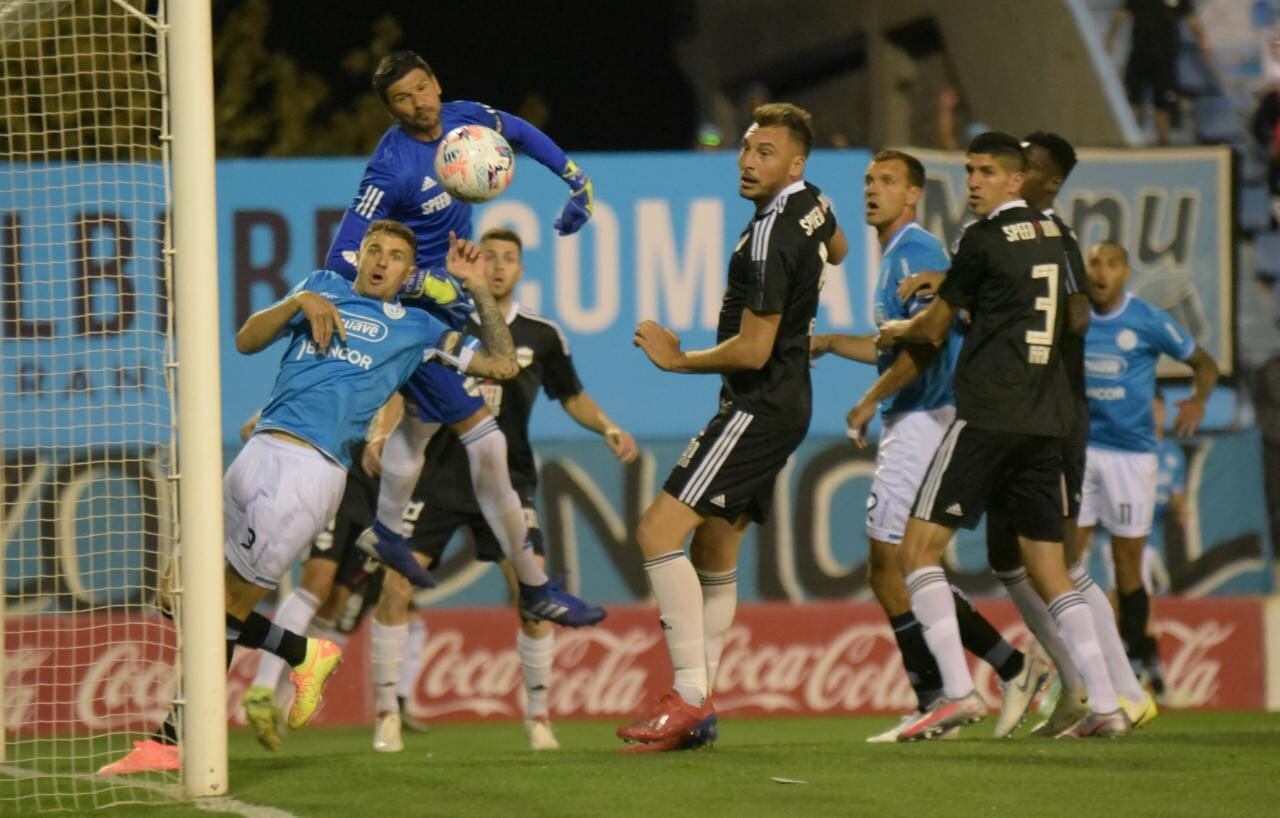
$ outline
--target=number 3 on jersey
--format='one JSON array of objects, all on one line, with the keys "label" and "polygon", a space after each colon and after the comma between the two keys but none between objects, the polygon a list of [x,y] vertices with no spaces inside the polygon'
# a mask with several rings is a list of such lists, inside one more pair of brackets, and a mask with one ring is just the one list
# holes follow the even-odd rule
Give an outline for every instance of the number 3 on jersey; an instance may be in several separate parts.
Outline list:
[{"label": "number 3 on jersey", "polygon": [[1045,365],[1049,362],[1055,331],[1057,312],[1059,268],[1057,264],[1041,264],[1033,266],[1031,273],[1033,279],[1047,279],[1048,297],[1037,297],[1035,301],[1035,309],[1044,313],[1044,330],[1026,330],[1025,339],[1028,346],[1028,359],[1031,364]]}]

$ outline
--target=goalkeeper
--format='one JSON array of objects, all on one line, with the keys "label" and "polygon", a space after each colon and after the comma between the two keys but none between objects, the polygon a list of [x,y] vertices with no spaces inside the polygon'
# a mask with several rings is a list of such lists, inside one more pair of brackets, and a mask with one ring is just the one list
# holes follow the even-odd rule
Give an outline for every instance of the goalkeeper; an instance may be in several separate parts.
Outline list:
[{"label": "goalkeeper", "polygon": [[[554,226],[562,236],[577,232],[592,215],[592,187],[589,178],[544,134],[520,118],[473,101],[441,102],[441,84],[429,64],[415,53],[402,50],[383,59],[372,76],[372,85],[395,122],[385,133],[367,165],[362,182],[329,250],[326,266],[350,278],[354,276],[353,257],[367,224],[376,219],[395,219],[409,226],[417,236],[417,269],[406,286],[407,303],[427,310],[459,330],[474,310],[471,300],[445,271],[443,263],[451,232],[464,239],[472,236],[471,206],[450,196],[435,178],[434,159],[441,137],[459,125],[478,124],[498,130],[516,147],[562,177],[571,189],[569,199]],[[376,523],[360,539],[360,547],[392,565],[412,564],[405,576],[418,587],[435,584],[429,573],[412,561],[410,545],[399,532],[402,517],[424,465],[426,445],[441,425],[448,425],[465,446],[479,508],[520,580],[520,604],[524,615],[572,627],[592,625],[604,618],[604,609],[587,604],[551,583],[526,544],[526,525],[520,498],[513,488],[508,471],[506,439],[481,398],[468,393],[458,372],[428,361],[416,371],[405,386],[406,412],[384,447]],[[514,352],[503,346],[490,346],[495,353]],[[517,369],[499,377],[514,377]],[[483,338],[487,345],[500,339]]]}]

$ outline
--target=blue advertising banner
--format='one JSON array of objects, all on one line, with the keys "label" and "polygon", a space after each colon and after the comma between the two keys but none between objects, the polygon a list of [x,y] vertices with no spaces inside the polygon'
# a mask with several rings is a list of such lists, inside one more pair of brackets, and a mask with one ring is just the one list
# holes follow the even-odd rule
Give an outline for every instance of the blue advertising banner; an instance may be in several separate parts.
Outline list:
[{"label": "blue advertising banner", "polygon": [[[517,296],[522,305],[557,321],[568,335],[576,364],[588,389],[602,397],[610,414],[637,436],[688,436],[714,411],[718,379],[669,376],[655,369],[631,342],[637,321],[651,317],[679,332],[687,349],[712,345],[729,254],[752,213],[751,204],[737,196],[736,153],[587,155],[578,159],[594,180],[597,198],[593,218],[579,235],[559,238],[551,226],[568,196],[564,183],[531,160],[518,161],[516,179],[503,197],[477,210],[476,235],[493,226],[510,226],[523,237],[526,274]],[[249,359],[234,352],[234,329],[253,311],[267,305],[322,261],[333,230],[358,186],[364,166],[361,160],[224,161],[219,167],[219,229],[223,324],[224,438],[232,442],[239,423],[262,404],[273,380],[280,350],[274,348]],[[862,176],[869,158],[867,151],[816,152],[806,175],[830,196],[851,242],[846,264],[828,269],[818,322],[833,331],[870,332],[866,233],[861,221]],[[869,371],[849,366],[833,377],[816,379],[815,427],[835,432],[843,427],[843,416],[869,382]],[[535,434],[570,439],[588,434],[559,412],[535,414]]]},{"label": "blue advertising banner", "polygon": [[[520,162],[515,182],[503,197],[477,210],[476,233],[498,224],[514,228],[524,239],[526,275],[517,296],[523,305],[557,321],[567,333],[583,380],[619,422],[642,437],[689,436],[714,409],[717,379],[661,374],[630,343],[636,322],[651,317],[679,332],[687,349],[711,344],[729,255],[752,210],[736,193],[735,153],[691,154],[583,155],[580,160],[596,181],[596,215],[579,236],[557,237],[551,226],[567,194],[562,182],[531,161]],[[1231,289],[1229,153],[1216,147],[1168,151],[1085,151],[1058,204],[1086,244],[1107,237],[1130,247],[1136,293],[1173,312],[1230,373],[1234,346]],[[219,165],[219,227],[223,325],[224,440],[234,442],[237,425],[261,404],[272,382],[279,352],[272,349],[249,359],[234,353],[234,329],[254,310],[267,305],[322,261],[333,230],[360,182],[362,159],[225,161]],[[870,310],[880,247],[862,221],[862,182],[868,151],[815,151],[806,176],[826,191],[851,242],[845,263],[828,269],[816,328],[828,332],[873,332]],[[921,221],[951,243],[966,223],[963,155],[921,151],[929,175]],[[843,434],[843,416],[871,381],[871,368],[826,360],[816,369],[813,430],[817,434]],[[538,437],[579,438],[588,434],[559,412],[535,414],[534,432]],[[1171,360],[1161,374],[1180,374]]]},{"label": "blue advertising banner", "polygon": [[[1128,287],[1137,295],[1170,312],[1218,362],[1224,374],[1233,372],[1235,344],[1231,207],[1231,155],[1226,146],[1150,150],[1080,150],[1079,163],[1057,198],[1055,211],[1075,229],[1083,250],[1102,240],[1118,242],[1128,250],[1132,272]],[[930,230],[954,242],[970,217],[965,208],[964,156],[936,151],[915,151],[927,167],[927,184],[920,221]],[[1166,357],[1159,368],[1160,376],[1188,376],[1190,369]]]},{"label": "blue advertising banner", "polygon": [[[66,573],[64,586],[48,591],[60,606],[85,605],[99,593],[78,577],[115,558],[81,546],[105,541],[89,523],[98,518],[146,520],[144,527],[110,534],[143,543],[139,562],[118,568],[146,577],[157,572],[164,507],[157,447],[167,444],[169,408],[164,374],[167,357],[163,177],[155,166],[102,165],[0,166],[0,267],[6,514],[3,542],[15,563],[5,582],[10,590]],[[565,328],[583,382],[611,416],[639,437],[647,456],[625,469],[555,406],[535,411],[532,436],[543,461],[540,508],[555,562],[605,602],[639,598],[647,593],[632,537],[636,521],[686,442],[714,411],[719,379],[662,374],[630,343],[636,321],[652,317],[678,331],[689,348],[711,345],[728,258],[752,207],[736,196],[735,154],[578,156],[597,184],[597,214],[578,237],[557,238],[551,226],[567,195],[562,181],[524,160],[510,192],[477,212],[476,230],[510,225],[524,238],[526,276],[517,298]],[[1129,246],[1138,293],[1173,311],[1229,371],[1233,344],[1227,152],[1215,148],[1172,151],[1084,152],[1059,208],[1087,243],[1108,236]],[[226,161],[218,165],[219,257],[221,304],[224,441],[229,457],[239,446],[238,427],[269,394],[282,346],[249,357],[235,353],[234,332],[253,311],[268,305],[323,261],[332,233],[361,179],[363,159]],[[843,440],[844,414],[871,381],[871,367],[824,359],[816,371],[813,431],[780,483],[771,525],[753,532],[742,555],[744,599],[797,599],[867,597],[863,517],[874,460]],[[1257,592],[1270,586],[1257,435],[1251,432],[1207,438],[1189,449],[1192,515],[1165,555],[1177,592]],[[830,197],[852,247],[844,265],[828,268],[817,330],[869,333],[879,246],[862,223],[862,175],[870,155],[865,151],[817,151],[807,173]],[[930,174],[922,218],[928,229],[954,240],[965,221],[962,156],[920,152]],[[455,554],[437,596],[467,605],[501,602],[500,579]],[[990,592],[980,531],[958,536],[953,561],[962,587]],[[104,473],[103,460],[137,465]]]},{"label": "blue advertising banner", "polygon": [[3,446],[5,451],[156,444],[169,438],[169,405],[165,380],[167,306],[163,249],[166,210],[163,173],[159,165],[130,163],[0,165],[0,294],[4,318],[0,323],[0,357],[3,361]]}]

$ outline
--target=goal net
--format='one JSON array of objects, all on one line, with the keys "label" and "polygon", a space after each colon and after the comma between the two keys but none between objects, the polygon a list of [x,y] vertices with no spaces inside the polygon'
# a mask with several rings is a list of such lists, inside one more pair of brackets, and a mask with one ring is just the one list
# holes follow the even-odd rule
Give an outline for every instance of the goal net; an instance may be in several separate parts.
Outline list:
[{"label": "goal net", "polygon": [[0,525],[3,652],[0,777],[0,812],[60,810],[77,812],[120,803],[163,801],[172,797],[179,772],[102,778],[96,772],[159,726],[177,695],[179,639],[164,579],[174,569],[175,512],[169,185],[163,0],[0,0],[0,341],[3,345],[3,504]]}]

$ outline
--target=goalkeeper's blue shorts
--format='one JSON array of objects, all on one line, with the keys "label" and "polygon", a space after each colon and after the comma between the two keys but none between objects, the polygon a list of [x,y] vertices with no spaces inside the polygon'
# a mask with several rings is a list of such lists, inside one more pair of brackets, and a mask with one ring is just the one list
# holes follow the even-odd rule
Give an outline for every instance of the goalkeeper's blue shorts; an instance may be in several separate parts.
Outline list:
[{"label": "goalkeeper's blue shorts", "polygon": [[406,409],[423,422],[451,425],[468,419],[486,405],[483,397],[469,393],[465,386],[466,376],[440,361],[432,360],[418,367],[401,390],[406,399]]}]

